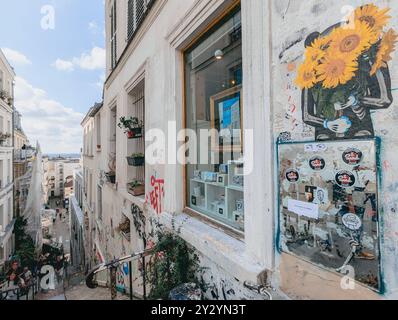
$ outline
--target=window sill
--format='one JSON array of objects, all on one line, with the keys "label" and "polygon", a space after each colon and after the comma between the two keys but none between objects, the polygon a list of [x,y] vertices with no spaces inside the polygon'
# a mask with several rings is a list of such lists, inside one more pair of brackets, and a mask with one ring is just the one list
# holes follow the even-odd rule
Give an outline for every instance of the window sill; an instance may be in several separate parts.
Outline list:
[{"label": "window sill", "polygon": [[265,268],[258,263],[257,261],[246,254],[246,248],[245,244],[242,240],[230,235],[226,234],[224,230],[210,225],[184,213],[173,215],[166,212],[160,216],[161,223],[170,230],[174,226],[175,230],[181,230],[180,236],[186,241],[196,248],[199,252],[220,266],[232,276],[243,282],[250,281],[257,283],[259,275],[263,273]]},{"label": "window sill", "polygon": [[140,196],[138,197],[134,196],[125,189],[120,189],[120,193],[125,199],[142,207],[144,206],[145,202],[145,196]]}]

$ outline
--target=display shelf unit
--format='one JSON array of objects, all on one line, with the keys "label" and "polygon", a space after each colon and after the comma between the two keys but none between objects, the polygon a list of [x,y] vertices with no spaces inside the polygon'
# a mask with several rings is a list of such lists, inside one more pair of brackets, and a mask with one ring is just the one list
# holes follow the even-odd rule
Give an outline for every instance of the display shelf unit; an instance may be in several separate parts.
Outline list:
[{"label": "display shelf unit", "polygon": [[238,213],[236,206],[236,201],[244,199],[243,187],[232,186],[230,185],[224,186],[214,182],[207,182],[197,179],[190,179],[190,202],[191,208],[222,221],[240,230],[243,230],[243,224],[236,220],[236,216]]}]

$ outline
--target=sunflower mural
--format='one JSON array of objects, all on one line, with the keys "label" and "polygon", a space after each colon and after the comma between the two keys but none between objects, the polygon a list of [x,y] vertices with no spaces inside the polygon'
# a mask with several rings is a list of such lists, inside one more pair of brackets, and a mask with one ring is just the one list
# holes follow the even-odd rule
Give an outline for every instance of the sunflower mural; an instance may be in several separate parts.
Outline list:
[{"label": "sunflower mural", "polygon": [[395,30],[386,28],[391,17],[388,14],[391,9],[381,9],[373,4],[358,7],[347,22],[337,24],[329,28],[322,33],[316,32],[309,35],[305,42],[305,61],[299,66],[296,83],[302,90],[303,121],[307,124],[316,128],[316,140],[328,140],[345,139],[374,136],[374,129],[371,116],[371,110],[390,108],[393,101],[391,90],[391,82],[388,62],[392,60],[392,54],[395,50],[398,35]]}]

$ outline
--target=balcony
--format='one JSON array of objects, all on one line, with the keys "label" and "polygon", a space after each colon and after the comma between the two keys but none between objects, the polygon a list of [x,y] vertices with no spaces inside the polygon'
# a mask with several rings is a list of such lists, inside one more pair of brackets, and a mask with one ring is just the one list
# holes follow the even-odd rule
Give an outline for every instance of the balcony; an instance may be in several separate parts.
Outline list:
[{"label": "balcony", "polygon": [[0,198],[1,200],[4,196],[13,191],[13,183],[6,184],[5,181],[1,181],[0,179]]},{"label": "balcony", "polygon": [[34,154],[34,150],[30,149],[25,149],[27,150],[15,150],[14,153],[14,161],[17,162],[22,162],[31,161],[33,158]]},{"label": "balcony", "polygon": [[3,103],[11,108],[12,108],[13,104],[13,98],[7,91],[3,90],[1,90],[0,93],[0,102],[4,102]]},{"label": "balcony", "polygon": [[7,147],[12,147],[11,140],[12,135],[9,133],[4,132],[0,132],[0,146]]},{"label": "balcony", "polygon": [[0,246],[4,246],[4,245],[9,239],[12,236],[14,228],[15,222],[17,220],[13,219],[5,228],[4,230],[2,226],[0,226]]}]

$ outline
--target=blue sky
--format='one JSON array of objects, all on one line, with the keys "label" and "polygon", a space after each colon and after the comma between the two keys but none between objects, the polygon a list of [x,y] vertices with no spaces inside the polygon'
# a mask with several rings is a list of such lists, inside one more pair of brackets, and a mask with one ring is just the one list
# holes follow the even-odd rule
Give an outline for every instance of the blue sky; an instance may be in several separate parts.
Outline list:
[{"label": "blue sky", "polygon": [[[0,0],[2,13],[0,21],[0,47],[14,68],[17,75],[15,92],[16,96],[16,106],[23,116],[22,125],[32,144],[38,140],[44,153],[64,153],[79,152],[82,145],[82,135],[80,123],[88,109],[96,102],[101,100],[105,66],[104,37],[104,0]],[[51,28],[45,29],[41,28],[43,23]]]}]

